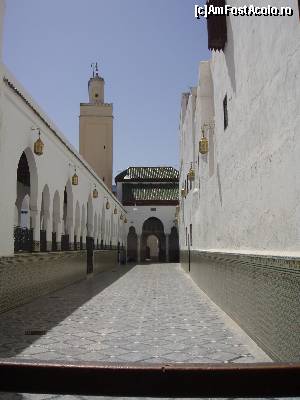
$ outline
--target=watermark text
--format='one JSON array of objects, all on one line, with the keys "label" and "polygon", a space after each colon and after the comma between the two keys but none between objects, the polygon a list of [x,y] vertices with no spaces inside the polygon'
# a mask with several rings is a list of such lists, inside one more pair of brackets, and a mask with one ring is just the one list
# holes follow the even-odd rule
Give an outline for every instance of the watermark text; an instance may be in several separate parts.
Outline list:
[{"label": "watermark text", "polygon": [[207,18],[211,15],[223,15],[230,16],[228,15],[241,16],[293,16],[293,9],[290,7],[277,7],[269,5],[264,7],[259,7],[252,5],[246,5],[237,7],[227,4],[224,6],[215,6],[210,4],[202,6],[195,5],[195,18],[199,19],[202,17]]}]

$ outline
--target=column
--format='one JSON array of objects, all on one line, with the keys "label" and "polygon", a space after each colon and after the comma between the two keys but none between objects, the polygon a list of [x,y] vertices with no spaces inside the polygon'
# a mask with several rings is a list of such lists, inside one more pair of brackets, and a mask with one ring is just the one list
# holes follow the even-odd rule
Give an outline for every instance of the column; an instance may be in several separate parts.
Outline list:
[{"label": "column", "polygon": [[40,211],[37,209],[30,209],[30,215],[31,223],[30,225],[33,230],[33,247],[32,245],[33,252],[39,252],[40,250]]},{"label": "column", "polygon": [[166,262],[169,262],[169,236],[171,235],[167,234],[166,235]]},{"label": "column", "polygon": [[56,239],[57,245],[57,251],[61,251],[61,244],[62,228],[62,223],[60,219],[59,221],[57,221]]},{"label": "column", "polygon": [[141,236],[139,235],[137,235],[137,259],[138,265],[141,261],[140,246],[140,245],[141,239],[140,241]]},{"label": "column", "polygon": [[49,214],[47,219],[46,234],[46,240],[47,244],[46,245],[46,249],[47,251],[51,251],[52,249],[52,227],[53,229],[52,218],[50,214]]}]

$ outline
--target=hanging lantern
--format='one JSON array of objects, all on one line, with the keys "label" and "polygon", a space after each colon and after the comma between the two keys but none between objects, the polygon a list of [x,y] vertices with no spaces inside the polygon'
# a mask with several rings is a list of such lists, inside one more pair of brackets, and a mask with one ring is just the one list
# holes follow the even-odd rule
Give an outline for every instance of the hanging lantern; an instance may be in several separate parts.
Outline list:
[{"label": "hanging lantern", "polygon": [[35,143],[34,144],[34,153],[39,156],[43,154],[43,152],[44,144],[40,138],[40,130],[39,132],[39,136]]},{"label": "hanging lantern", "polygon": [[127,218],[125,217],[124,222],[126,225],[127,222]]},{"label": "hanging lantern", "polygon": [[93,198],[98,198],[98,192],[96,188],[96,186],[93,191]]},{"label": "hanging lantern", "polygon": [[195,179],[195,173],[192,167],[192,162],[190,168],[190,169],[188,173],[188,178],[191,182],[192,181]]},{"label": "hanging lantern", "polygon": [[181,191],[181,196],[184,197],[186,196],[186,193],[184,188],[182,188]]},{"label": "hanging lantern", "polygon": [[117,213],[117,208],[115,206],[114,211],[115,216]]},{"label": "hanging lantern", "polygon": [[76,169],[75,167],[75,172],[73,176],[72,177],[72,185],[77,186],[79,181],[78,176],[76,173]]},{"label": "hanging lantern", "polygon": [[208,140],[204,135],[204,130],[202,130],[202,135],[203,135],[199,142],[199,152],[202,154],[207,154],[208,152]]},{"label": "hanging lantern", "polygon": [[106,208],[107,210],[110,209],[110,204],[108,200],[107,200],[106,204]]},{"label": "hanging lantern", "polygon": [[121,212],[120,219],[121,220],[123,220],[123,214]]}]

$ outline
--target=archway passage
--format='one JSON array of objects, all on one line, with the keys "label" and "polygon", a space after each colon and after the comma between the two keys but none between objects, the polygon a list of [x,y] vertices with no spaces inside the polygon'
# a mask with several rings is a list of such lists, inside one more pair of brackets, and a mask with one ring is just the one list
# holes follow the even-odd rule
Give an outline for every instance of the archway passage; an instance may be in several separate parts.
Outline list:
[{"label": "archway passage", "polygon": [[157,261],[158,261],[159,257],[159,239],[154,235],[152,234],[147,237],[146,250],[146,260]]},{"label": "archway passage", "polygon": [[172,262],[179,262],[179,238],[177,229],[174,225],[174,227],[172,227],[171,232],[169,238],[169,261]]},{"label": "archway passage", "polygon": [[127,258],[128,262],[137,262],[137,235],[134,227],[130,226],[129,231],[127,238]]},{"label": "archway passage", "polygon": [[[148,238],[153,237],[150,240],[150,244],[152,241],[153,247],[153,252],[156,244],[158,251],[157,258],[155,258],[155,261],[164,262],[166,261],[166,240],[163,223],[157,218],[151,217],[144,222],[142,230],[141,241],[141,250],[140,248],[141,256],[141,261],[145,261],[151,257],[151,249],[149,245],[147,245],[148,241]],[[157,239],[156,243],[153,236]]]},{"label": "archway passage", "polygon": [[16,214],[15,221],[16,225],[14,228],[14,252],[25,251],[33,252],[33,230],[31,227],[30,204],[31,188],[31,177],[29,165],[25,152],[23,152],[21,156],[18,164],[17,173],[17,196],[15,204],[16,208]]}]

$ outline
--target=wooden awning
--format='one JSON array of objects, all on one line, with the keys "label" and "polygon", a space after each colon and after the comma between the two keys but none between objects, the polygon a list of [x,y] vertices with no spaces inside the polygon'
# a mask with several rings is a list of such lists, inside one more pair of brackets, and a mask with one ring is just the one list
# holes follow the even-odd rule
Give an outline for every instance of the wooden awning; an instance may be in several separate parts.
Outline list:
[{"label": "wooden awning", "polygon": [[[226,14],[222,15],[209,15],[207,19],[208,41],[208,48],[211,50],[224,50],[227,39],[227,35]],[[208,0],[206,4],[208,7],[212,5],[216,7],[221,7],[225,8],[225,0]]]}]

